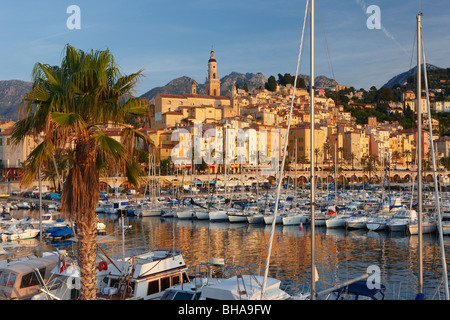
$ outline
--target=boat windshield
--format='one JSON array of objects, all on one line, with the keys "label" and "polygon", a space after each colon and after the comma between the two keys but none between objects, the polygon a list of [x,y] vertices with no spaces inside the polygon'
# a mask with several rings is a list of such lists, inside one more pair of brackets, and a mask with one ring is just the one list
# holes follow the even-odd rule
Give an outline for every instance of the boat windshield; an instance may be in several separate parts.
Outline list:
[{"label": "boat windshield", "polygon": [[0,286],[11,287],[13,287],[16,279],[17,277],[18,276],[14,273],[6,270],[7,271],[2,271],[0,274]]},{"label": "boat windshield", "polygon": [[161,296],[161,300],[198,300],[200,296],[201,292],[191,292],[172,290],[170,289],[165,291],[163,295]]}]

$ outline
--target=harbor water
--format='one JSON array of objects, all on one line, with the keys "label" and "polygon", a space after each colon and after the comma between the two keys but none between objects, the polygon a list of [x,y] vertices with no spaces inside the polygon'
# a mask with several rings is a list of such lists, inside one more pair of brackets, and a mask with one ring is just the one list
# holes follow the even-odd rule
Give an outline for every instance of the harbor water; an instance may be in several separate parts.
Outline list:
[{"label": "harbor water", "polygon": [[[182,250],[187,266],[193,269],[201,261],[209,261],[213,258],[223,258],[228,262],[247,267],[251,272],[263,275],[271,229],[271,226],[244,223],[214,222],[199,220],[180,220],[176,218],[148,217],[127,216],[124,224],[130,226],[124,233],[124,243],[122,243],[122,228],[118,215],[98,214],[99,221],[106,224],[106,234],[115,236],[119,241],[100,245],[112,257],[121,257],[124,244],[126,255],[137,254],[151,249],[172,247]],[[391,232],[387,231],[375,232],[364,229],[350,231],[343,228],[329,229],[325,227],[316,227],[316,263],[319,279],[316,283],[316,290],[319,291],[360,276],[369,271],[377,270],[382,284],[386,286],[386,300],[411,300],[416,297],[418,285],[418,237],[401,232]],[[290,294],[310,291],[311,267],[310,261],[311,237],[309,225],[301,226],[290,226],[276,225],[273,247],[270,263],[269,276],[282,280],[282,287]],[[424,291],[426,300],[438,300],[444,297],[439,241],[437,233],[423,234]],[[76,251],[76,243],[69,241],[53,241],[48,243],[52,248],[64,248],[69,251]],[[18,210],[11,212],[12,216],[21,217],[25,215],[39,216],[37,211]],[[444,237],[447,257],[450,252],[450,237]],[[26,240],[31,244],[38,242],[39,238]]]}]

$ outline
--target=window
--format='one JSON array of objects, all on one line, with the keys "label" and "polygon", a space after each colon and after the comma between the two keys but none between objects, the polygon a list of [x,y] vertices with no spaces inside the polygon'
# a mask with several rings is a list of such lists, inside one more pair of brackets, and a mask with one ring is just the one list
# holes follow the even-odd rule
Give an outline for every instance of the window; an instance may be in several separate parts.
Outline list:
[{"label": "window", "polygon": [[0,284],[1,286],[5,286],[7,282],[9,277],[9,272],[7,271],[5,271],[0,274]]},{"label": "window", "polygon": [[183,283],[187,283],[190,282],[187,274],[185,273],[183,273]]},{"label": "window", "polygon": [[172,276],[172,286],[180,283],[180,276],[178,275],[174,275],[176,276]]},{"label": "window", "polygon": [[147,291],[147,295],[151,295],[159,292],[159,280],[155,280],[151,282],[149,282]]},{"label": "window", "polygon": [[170,287],[170,277],[166,277],[161,279],[161,291],[163,291],[168,288]]},{"label": "window", "polygon": [[[34,271],[23,276],[22,279],[21,283],[20,288],[25,288],[33,286],[39,285],[39,282],[37,277]],[[41,275],[41,277],[44,277],[45,273],[45,268],[43,268],[39,270],[39,272]]]}]

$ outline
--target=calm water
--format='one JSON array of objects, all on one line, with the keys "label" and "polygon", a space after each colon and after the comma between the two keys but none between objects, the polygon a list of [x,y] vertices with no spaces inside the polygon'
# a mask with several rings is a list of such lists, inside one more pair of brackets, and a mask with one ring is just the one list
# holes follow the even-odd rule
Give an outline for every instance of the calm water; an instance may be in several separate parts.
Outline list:
[{"label": "calm water", "polygon": [[[393,233],[386,231],[376,233],[365,230],[349,231],[342,229],[328,229],[324,227],[316,227],[316,263],[320,279],[316,284],[316,290],[326,289],[338,283],[365,274],[369,266],[378,266],[381,271],[382,282],[386,287],[386,299],[395,300],[414,299],[417,291],[418,279],[417,236],[411,236],[401,233]],[[184,258],[188,267],[194,267],[200,261],[208,261],[212,258],[223,258],[238,265],[246,266],[254,272],[263,274],[270,235],[271,227],[245,224],[212,223],[208,221],[180,220],[173,218],[145,217],[127,217],[125,224],[132,227],[125,232],[125,250],[128,255],[162,247],[173,247],[182,250]],[[276,226],[269,275],[281,280],[283,288],[290,293],[309,291],[310,271],[310,226],[304,226],[302,231],[298,226],[280,226]],[[423,254],[424,258],[424,291],[426,299],[443,299],[440,252],[437,234],[424,234]],[[121,239],[121,230],[117,216],[100,214],[98,219],[107,225],[107,233]],[[120,257],[122,253],[122,241],[101,245],[111,257]],[[52,242],[53,247],[64,246],[69,249],[74,248],[74,244],[66,242]],[[450,237],[445,238],[446,256],[450,255]],[[12,213],[13,216],[30,215],[29,212]],[[31,214],[36,217],[36,211]]]}]

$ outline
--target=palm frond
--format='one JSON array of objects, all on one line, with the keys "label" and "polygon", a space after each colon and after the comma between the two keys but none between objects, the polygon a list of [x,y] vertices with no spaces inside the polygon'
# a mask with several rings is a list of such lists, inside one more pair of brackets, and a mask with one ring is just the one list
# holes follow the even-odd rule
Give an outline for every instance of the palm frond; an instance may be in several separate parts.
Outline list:
[{"label": "palm frond", "polygon": [[41,165],[46,162],[50,158],[54,151],[54,146],[50,143],[45,140],[39,144],[29,155],[27,159],[24,164],[26,168],[21,183],[26,186],[28,186],[35,179]]},{"label": "palm frond", "polygon": [[120,160],[123,156],[125,152],[125,146],[121,143],[113,138],[107,135],[103,131],[98,130],[93,136],[95,140],[98,147],[98,153],[108,155],[113,157],[116,161]]}]

